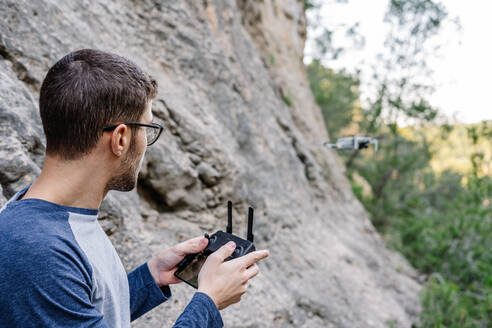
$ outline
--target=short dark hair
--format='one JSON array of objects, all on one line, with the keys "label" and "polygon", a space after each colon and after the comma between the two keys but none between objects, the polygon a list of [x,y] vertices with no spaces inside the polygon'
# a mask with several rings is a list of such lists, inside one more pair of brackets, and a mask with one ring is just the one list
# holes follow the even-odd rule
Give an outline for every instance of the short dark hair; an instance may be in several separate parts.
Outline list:
[{"label": "short dark hair", "polygon": [[148,101],[154,98],[157,92],[157,82],[145,73],[132,61],[117,55],[93,49],[84,49],[70,53],[57,62],[48,72],[41,86],[39,103],[40,113],[47,142],[46,153],[50,155],[56,155],[68,160],[79,158],[88,153],[96,144],[103,132],[103,127],[118,121],[138,121],[144,113]]}]

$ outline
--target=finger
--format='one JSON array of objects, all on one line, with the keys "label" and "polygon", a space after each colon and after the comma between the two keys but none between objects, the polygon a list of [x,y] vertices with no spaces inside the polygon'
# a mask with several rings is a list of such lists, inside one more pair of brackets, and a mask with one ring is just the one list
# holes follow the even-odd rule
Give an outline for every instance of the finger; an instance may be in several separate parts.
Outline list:
[{"label": "finger", "polygon": [[216,258],[218,261],[222,262],[231,255],[234,251],[236,247],[235,243],[231,241],[224,245],[215,252],[213,253],[212,257]]},{"label": "finger", "polygon": [[206,247],[208,243],[208,239],[202,236],[201,237],[197,237],[183,242],[174,246],[173,248],[176,254],[180,256],[184,256],[188,254],[198,253],[202,251]]},{"label": "finger", "polygon": [[245,274],[247,278],[247,280],[251,279],[256,276],[259,272],[259,267],[255,264],[252,265],[252,266],[247,269],[246,268]]},{"label": "finger", "polygon": [[247,268],[259,261],[269,256],[269,251],[267,250],[262,250],[258,251],[255,251],[248,254],[240,258],[242,262]]},{"label": "finger", "polygon": [[249,284],[247,280],[244,284],[242,284],[239,290],[239,295],[241,296],[245,294],[247,292]]}]

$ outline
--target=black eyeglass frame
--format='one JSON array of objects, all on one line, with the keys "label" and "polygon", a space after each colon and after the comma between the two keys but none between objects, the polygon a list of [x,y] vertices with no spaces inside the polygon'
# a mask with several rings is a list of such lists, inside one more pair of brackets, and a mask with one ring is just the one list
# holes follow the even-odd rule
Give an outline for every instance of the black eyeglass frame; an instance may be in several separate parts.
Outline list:
[{"label": "black eyeglass frame", "polygon": [[148,124],[144,123],[132,122],[124,122],[122,123],[116,124],[104,127],[102,131],[111,131],[115,129],[120,125],[123,124],[131,126],[135,126],[142,127],[158,129],[160,130],[154,140],[150,143],[147,143],[147,147],[155,143],[159,138],[164,128],[164,127],[159,124],[155,123]]}]

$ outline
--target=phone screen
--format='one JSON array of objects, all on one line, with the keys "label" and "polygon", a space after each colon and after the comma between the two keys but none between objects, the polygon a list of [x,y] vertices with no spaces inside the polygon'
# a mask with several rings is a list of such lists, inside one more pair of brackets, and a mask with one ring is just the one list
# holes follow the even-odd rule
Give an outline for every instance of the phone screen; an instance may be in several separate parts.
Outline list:
[{"label": "phone screen", "polygon": [[198,289],[198,275],[200,271],[208,256],[202,252],[195,255],[192,260],[188,262],[186,266],[182,268],[175,272],[175,276],[192,286]]}]

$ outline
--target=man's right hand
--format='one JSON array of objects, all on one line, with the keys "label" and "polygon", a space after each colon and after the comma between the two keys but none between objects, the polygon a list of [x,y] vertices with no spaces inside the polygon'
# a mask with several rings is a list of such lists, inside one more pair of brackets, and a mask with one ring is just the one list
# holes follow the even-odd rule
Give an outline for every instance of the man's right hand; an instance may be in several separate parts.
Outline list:
[{"label": "man's right hand", "polygon": [[248,281],[259,273],[259,268],[255,263],[269,256],[269,250],[255,251],[236,259],[224,262],[224,260],[235,251],[235,242],[229,242],[208,257],[202,267],[198,277],[198,291],[207,294],[214,302],[217,306],[219,310],[221,310],[232,304],[239,302],[243,294],[247,291],[248,285]]}]

